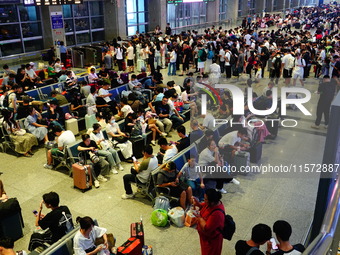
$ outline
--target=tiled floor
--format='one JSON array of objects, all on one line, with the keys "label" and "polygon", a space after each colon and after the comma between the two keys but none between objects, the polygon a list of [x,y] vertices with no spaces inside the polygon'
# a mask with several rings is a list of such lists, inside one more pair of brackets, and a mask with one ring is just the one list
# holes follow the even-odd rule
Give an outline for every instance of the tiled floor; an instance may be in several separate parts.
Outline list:
[{"label": "tiled floor", "polygon": [[[131,222],[137,221],[142,217],[144,222],[146,244],[154,246],[154,254],[163,255],[177,255],[200,254],[199,236],[194,228],[179,228],[172,226],[165,228],[158,228],[151,225],[150,218],[152,210],[150,201],[140,197],[133,200],[122,200],[123,188],[122,175],[129,172],[130,164],[124,164],[125,170],[117,175],[112,176],[110,180],[99,188],[83,193],[73,188],[73,180],[64,173],[57,171],[44,169],[45,157],[45,149],[40,148],[32,158],[16,157],[5,153],[0,154],[0,171],[5,173],[1,176],[9,197],[17,197],[21,205],[25,224],[24,236],[15,243],[15,249],[27,249],[30,236],[34,228],[34,217],[31,210],[37,209],[44,193],[52,191],[59,193],[62,205],[68,205],[74,217],[88,215],[97,219],[100,225],[106,228],[116,236],[118,244],[123,243],[129,236],[129,226]],[[242,185],[227,184],[225,188],[228,192],[222,199],[228,213],[233,216],[237,227],[235,235],[232,241],[224,241],[223,254],[235,254],[234,247],[237,240],[250,238],[251,228],[258,223],[265,223],[271,226],[277,219],[284,219],[290,222],[293,228],[292,242],[300,242],[305,234],[313,214],[318,183],[318,175],[309,175],[249,174],[238,177]],[[286,128],[280,128],[278,138],[263,146],[262,164],[280,165],[312,163],[318,163],[322,161],[326,130],[313,131],[310,127],[315,117],[316,104],[318,96],[312,93],[312,98],[306,108],[312,112],[314,116],[302,116],[302,112],[289,110],[288,115],[298,119],[298,126],[292,129]],[[306,88],[313,92],[317,89],[317,81],[312,79],[306,83]],[[256,91],[261,92],[267,82],[264,78],[259,84],[254,85]],[[167,77],[164,69],[164,81],[173,80],[179,82],[183,81],[183,77]],[[174,135],[171,140],[176,140],[178,136]],[[49,212],[44,208],[43,213]]]}]

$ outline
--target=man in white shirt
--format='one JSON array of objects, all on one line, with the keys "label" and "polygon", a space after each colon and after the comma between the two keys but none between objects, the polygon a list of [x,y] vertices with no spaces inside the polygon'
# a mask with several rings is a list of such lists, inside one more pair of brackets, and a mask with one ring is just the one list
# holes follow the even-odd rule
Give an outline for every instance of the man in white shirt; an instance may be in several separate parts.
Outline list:
[{"label": "man in white shirt", "polygon": [[158,159],[159,163],[164,163],[169,160],[173,157],[178,153],[178,149],[177,149],[176,145],[169,145],[169,144],[166,138],[163,137],[158,140],[158,145],[160,146],[161,150],[165,151],[165,153],[159,152],[158,155]]},{"label": "man in white shirt", "polygon": [[133,183],[142,184],[146,184],[148,181],[152,171],[158,167],[158,159],[153,154],[153,149],[151,145],[147,145],[144,150],[142,162],[140,164],[138,161],[134,161],[134,166],[131,170],[131,174],[127,174],[123,177],[125,192],[122,196],[123,199],[129,199],[134,197],[133,190],[132,192],[131,186],[131,182]]},{"label": "man in white shirt", "polygon": [[61,126],[55,126],[53,127],[53,131],[56,136],[56,141],[59,147],[48,150],[47,155],[47,164],[44,164],[44,168],[51,169],[53,168],[53,164],[52,166],[53,160],[52,155],[57,156],[62,156],[63,154],[64,147],[73,144],[76,140],[74,134],[69,130],[66,131],[62,130]]},{"label": "man in white shirt", "polygon": [[102,97],[105,101],[107,105],[109,105],[110,108],[113,113],[117,112],[116,107],[117,106],[116,102],[111,99],[112,94],[109,92],[110,84],[105,84],[99,89],[98,96],[98,97]]},{"label": "man in white shirt", "polygon": [[127,63],[129,68],[129,72],[134,72],[134,58],[135,54],[134,53],[134,49],[131,42],[129,42],[128,44],[127,53],[126,51],[127,57]]},{"label": "man in white shirt", "polygon": [[304,59],[302,58],[300,53],[296,53],[296,56],[294,62],[294,66],[292,75],[293,79],[293,86],[296,86],[296,81],[298,78],[302,86],[304,86],[303,78],[304,74],[304,68],[306,65],[306,63]]},{"label": "man in white shirt", "polygon": [[250,47],[251,43],[251,40],[252,36],[248,33],[244,36],[244,38],[247,46],[248,44]]},{"label": "man in white shirt", "polygon": [[248,134],[246,129],[242,128],[242,129],[230,132],[223,136],[218,143],[219,148],[220,148],[222,153],[225,157],[224,158],[228,161],[226,162],[231,163],[235,155],[235,152],[239,150],[247,150],[249,147],[249,145],[240,142],[243,140],[247,140],[247,134]]},{"label": "man in white shirt", "polygon": [[119,71],[123,71],[123,50],[120,46],[119,43],[115,52],[117,62],[119,70]]},{"label": "man in white shirt", "polygon": [[289,86],[292,75],[292,70],[294,66],[294,58],[288,50],[283,54],[285,54],[281,61],[282,61],[281,67],[283,70],[283,74],[282,74],[285,79],[286,86]]},{"label": "man in white shirt", "polygon": [[222,45],[220,45],[220,48],[218,56],[219,58],[220,68],[220,72],[223,73],[224,73],[225,61],[225,52]]},{"label": "man in white shirt", "polygon": [[226,77],[227,79],[231,78],[231,63],[230,65],[231,54],[232,54],[228,48],[226,48],[225,51],[225,65]]},{"label": "man in white shirt", "polygon": [[213,130],[215,127],[215,119],[213,115],[209,112],[208,112],[204,115],[203,124],[201,126],[202,129],[208,129]]},{"label": "man in white shirt", "polygon": [[37,78],[37,76],[34,70],[33,70],[31,65],[30,64],[26,64],[25,72],[27,73],[31,80],[33,80]]}]

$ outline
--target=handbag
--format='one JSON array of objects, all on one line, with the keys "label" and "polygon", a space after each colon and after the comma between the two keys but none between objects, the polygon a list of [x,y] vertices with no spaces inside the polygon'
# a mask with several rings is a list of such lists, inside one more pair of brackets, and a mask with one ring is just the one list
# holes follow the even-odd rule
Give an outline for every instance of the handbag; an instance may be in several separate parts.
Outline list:
[{"label": "handbag", "polygon": [[119,143],[125,143],[128,139],[128,138],[124,136],[120,136],[118,137],[114,137],[114,140],[118,142]]},{"label": "handbag", "polygon": [[26,130],[24,129],[21,129],[14,131],[14,135],[21,136],[25,135],[26,134]]}]

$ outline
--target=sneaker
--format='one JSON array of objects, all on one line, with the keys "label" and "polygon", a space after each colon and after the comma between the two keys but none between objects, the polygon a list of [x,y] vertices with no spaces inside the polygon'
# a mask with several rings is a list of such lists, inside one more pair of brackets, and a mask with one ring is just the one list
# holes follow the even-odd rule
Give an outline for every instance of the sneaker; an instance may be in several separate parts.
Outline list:
[{"label": "sneaker", "polygon": [[121,198],[124,199],[131,199],[135,196],[132,194],[126,194],[126,193],[122,195]]},{"label": "sneaker", "polygon": [[312,125],[311,128],[317,129],[321,128],[320,127],[316,125]]},{"label": "sneaker", "polygon": [[162,137],[166,137],[167,135],[167,133],[163,132],[161,134]]},{"label": "sneaker", "polygon": [[94,186],[97,188],[101,187],[100,186],[99,181],[97,180],[94,181]]},{"label": "sneaker", "polygon": [[156,144],[156,143],[153,139],[151,142],[151,145],[155,146]]},{"label": "sneaker", "polygon": [[118,170],[117,172],[116,168],[112,168],[111,171],[113,174],[118,174]]},{"label": "sneaker", "polygon": [[54,167],[52,165],[44,164],[44,166],[43,164],[44,168],[48,169],[52,169]]},{"label": "sneaker", "polygon": [[220,193],[225,194],[228,192],[222,188],[222,189],[216,191],[222,192]]},{"label": "sneaker", "polygon": [[100,175],[97,177],[98,181],[102,182],[106,182],[109,180],[104,177],[105,176]]},{"label": "sneaker", "polygon": [[173,136],[169,133],[168,132],[167,137],[171,138]]},{"label": "sneaker", "polygon": [[119,163],[118,168],[121,172],[122,171],[124,170],[124,167],[120,164]]},{"label": "sneaker", "polygon": [[240,183],[237,179],[233,178],[231,182],[236,185],[240,185]]}]

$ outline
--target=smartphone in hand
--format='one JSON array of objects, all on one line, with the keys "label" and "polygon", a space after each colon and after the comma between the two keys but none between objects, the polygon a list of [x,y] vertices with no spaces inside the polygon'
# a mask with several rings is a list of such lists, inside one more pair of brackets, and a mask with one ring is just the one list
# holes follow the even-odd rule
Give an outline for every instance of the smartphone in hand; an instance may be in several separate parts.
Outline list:
[{"label": "smartphone in hand", "polygon": [[272,248],[273,250],[277,250],[278,248],[275,238],[271,238],[270,241],[272,244]]},{"label": "smartphone in hand", "polygon": [[38,216],[38,212],[35,210],[32,211],[35,216]]}]

